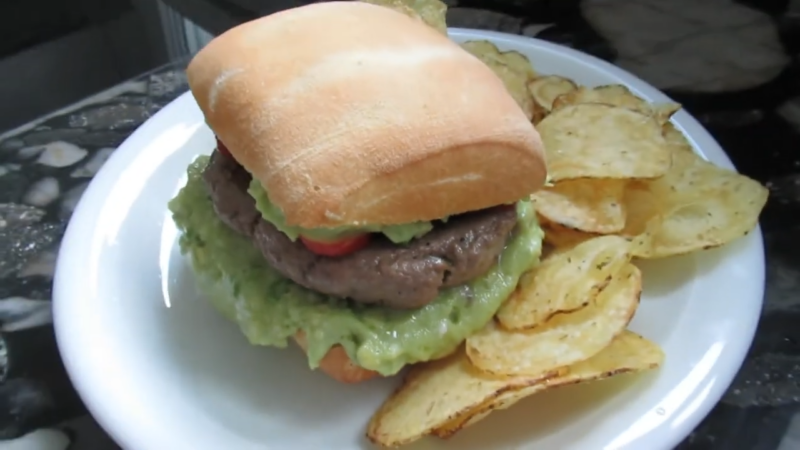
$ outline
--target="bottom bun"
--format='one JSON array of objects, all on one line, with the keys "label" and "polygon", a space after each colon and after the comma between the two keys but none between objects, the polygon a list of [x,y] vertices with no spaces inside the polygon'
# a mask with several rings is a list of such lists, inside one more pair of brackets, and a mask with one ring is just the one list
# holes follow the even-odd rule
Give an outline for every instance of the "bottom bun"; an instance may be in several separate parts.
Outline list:
[{"label": "bottom bun", "polygon": [[[319,363],[319,368],[325,373],[334,379],[343,383],[352,384],[362,382],[380,376],[378,372],[368,370],[354,364],[345,351],[340,345],[336,345],[329,350]],[[295,334],[295,340],[300,347],[305,351],[307,347],[305,336],[302,331]]]}]

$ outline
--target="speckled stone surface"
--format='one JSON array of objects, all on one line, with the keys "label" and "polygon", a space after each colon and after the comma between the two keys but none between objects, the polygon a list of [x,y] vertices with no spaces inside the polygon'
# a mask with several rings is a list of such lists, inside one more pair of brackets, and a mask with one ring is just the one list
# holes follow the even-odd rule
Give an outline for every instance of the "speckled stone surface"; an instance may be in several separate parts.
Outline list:
[{"label": "speckled stone surface", "polygon": [[51,316],[51,286],[59,244],[73,210],[91,179],[117,147],[145,120],[187,89],[182,63],[176,63],[102,93],[92,98],[0,136],[0,441],[0,448],[33,449],[64,449],[73,441],[83,449],[116,448],[87,414],[86,410],[72,388],[57,352]]},{"label": "speckled stone surface", "polygon": [[[722,400],[696,430],[678,447],[683,450],[800,450],[800,238],[800,221],[794,218],[800,210],[800,1],[767,2],[716,0],[566,0],[562,2],[502,0],[487,9],[478,2],[450,2],[449,21],[452,26],[491,29],[532,36],[571,46],[618,64],[665,91],[699,119],[721,143],[740,170],[770,186],[771,197],[762,217],[767,259],[765,303],[757,335],[743,368]],[[51,283],[59,242],[73,209],[90,180],[116,148],[136,127],[186,89],[183,62],[165,67],[0,137],[0,440],[0,448],[73,450],[117,448],[86,413],[67,379],[56,350],[50,314]]]}]

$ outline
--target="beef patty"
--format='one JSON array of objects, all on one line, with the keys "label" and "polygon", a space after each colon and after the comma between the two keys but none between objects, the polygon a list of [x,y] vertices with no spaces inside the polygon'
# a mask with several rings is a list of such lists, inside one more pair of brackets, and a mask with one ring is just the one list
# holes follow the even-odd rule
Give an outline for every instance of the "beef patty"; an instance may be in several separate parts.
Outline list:
[{"label": "beef patty", "polygon": [[270,265],[282,275],[307,288],[330,295],[368,304],[379,304],[398,309],[420,308],[435,299],[440,288],[462,284],[487,272],[496,261],[517,221],[515,209],[510,207],[497,207],[451,217],[446,223],[436,223],[432,231],[404,245],[395,244],[381,235],[371,240],[368,246],[356,252],[340,257],[321,256],[310,251],[299,241],[293,242],[270,223],[264,220],[256,209],[254,199],[246,192],[252,176],[232,158],[215,152],[204,172],[203,177],[217,214],[228,226],[252,240]]}]

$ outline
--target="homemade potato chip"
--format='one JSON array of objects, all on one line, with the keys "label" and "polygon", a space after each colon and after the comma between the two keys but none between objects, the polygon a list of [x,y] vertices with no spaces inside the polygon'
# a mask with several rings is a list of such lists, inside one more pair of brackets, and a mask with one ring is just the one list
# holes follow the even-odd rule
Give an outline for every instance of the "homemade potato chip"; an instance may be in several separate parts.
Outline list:
[{"label": "homemade potato chip", "polygon": [[580,178],[655,178],[663,175],[670,169],[672,153],[662,133],[661,126],[654,120],[633,110],[602,104],[578,104],[566,106],[553,112],[542,120],[537,126],[545,147],[549,175],[552,182]]},{"label": "homemade potato chip", "polygon": [[447,35],[446,17],[447,5],[439,0],[359,0],[364,2],[386,7],[393,9],[415,19],[422,21],[443,34]]},{"label": "homemade potato chip", "polygon": [[610,281],[598,294],[594,302],[574,312],[555,315],[542,325],[527,331],[508,331],[493,321],[477,333],[467,338],[466,352],[473,365],[490,374],[501,376],[524,375],[541,376],[559,368],[590,358],[610,343],[627,325],[633,316],[638,305],[641,292],[641,272],[633,264],[627,264],[618,272],[612,275]]},{"label": "homemade potato chip", "polygon": [[501,51],[491,42],[484,40],[476,40],[460,44],[463,48],[478,58],[494,71],[497,76],[502,80],[508,91],[531,121],[534,115],[535,105],[527,86],[528,82],[536,76],[529,60],[523,55],[514,51]]},{"label": "homemade potato chip", "polygon": [[534,100],[532,102],[532,107],[531,122],[536,125],[547,116],[548,112],[545,108],[540,105]]},{"label": "homemade potato chip", "polygon": [[[732,171],[717,166],[704,160],[694,152],[680,151],[673,154],[674,164],[668,174],[660,178],[643,182],[630,192],[626,193],[626,203],[635,223],[629,223],[627,234],[633,235],[645,229],[653,236],[648,250],[636,256],[648,258],[660,258],[723,245],[745,235],[757,225],[758,217],[768,198],[768,190],[756,181]],[[647,202],[651,207],[642,207]]]},{"label": "homemade potato chip", "polygon": [[503,63],[510,68],[524,75],[527,81],[530,81],[538,76],[530,60],[526,56],[519,52],[512,50],[508,50],[499,52],[502,57]]},{"label": "homemade potato chip", "polygon": [[657,368],[663,364],[664,356],[663,350],[654,343],[628,330],[624,330],[605,348],[591,358],[569,367],[564,374],[553,377],[519,388],[517,384],[503,391],[497,390],[476,407],[464,410],[454,418],[443,425],[433,430],[434,435],[445,439],[488,416],[492,411],[506,409],[523,399],[537,393],[558,387],[600,380],[625,373],[635,373]]},{"label": "homemade potato chip", "polygon": [[671,150],[674,151],[686,151],[693,152],[693,148],[686,138],[683,133],[676,129],[674,125],[670,122],[666,122],[662,127],[662,133]]},{"label": "homemade potato chip", "polygon": [[553,107],[553,102],[560,96],[574,91],[579,88],[573,81],[563,77],[551,75],[537,78],[528,83],[528,88],[535,102],[545,110],[550,111]]},{"label": "homemade potato chip", "polygon": [[598,103],[623,107],[637,111],[645,114],[649,114],[650,108],[647,102],[634,94],[626,87],[621,85],[606,85],[593,88],[582,86],[556,99],[553,105],[553,109],[558,109],[570,105],[585,103]]},{"label": "homemade potato chip", "polygon": [[550,389],[562,386],[593,381],[624,373],[638,372],[656,368],[663,363],[664,356],[662,350],[655,344],[629,331],[624,331],[603,350],[593,357],[549,378],[535,377],[518,377],[498,378],[485,375],[472,367],[463,349],[444,359],[415,366],[409,372],[402,385],[381,407],[372,418],[368,427],[367,436],[373,443],[386,447],[395,447],[413,442],[432,432],[441,437],[449,437],[465,427],[476,422],[493,410],[506,408],[525,397]]},{"label": "homemade potato chip", "polygon": [[663,124],[668,123],[672,116],[681,109],[682,106],[680,104],[672,102],[666,102],[668,103],[663,103],[651,105],[652,111],[651,115],[658,121]]},{"label": "homemade potato chip", "polygon": [[552,222],[540,215],[539,218],[540,225],[545,234],[544,239],[545,243],[549,244],[557,249],[568,248],[590,239],[601,236],[597,234],[584,232],[572,229],[556,223]]},{"label": "homemade potato chip", "polygon": [[463,43],[462,47],[483,61],[505,66],[525,76],[528,81],[534,79],[537,75],[529,59],[521,53],[512,50],[502,51],[493,43],[487,40],[474,40]]},{"label": "homemade potato chip", "polygon": [[525,330],[542,325],[555,314],[571,312],[587,306],[607,284],[612,276],[619,272],[631,259],[631,243],[626,239],[616,236],[602,236],[581,243],[575,247],[561,252],[556,252],[543,259],[540,265],[523,275],[515,291],[498,311],[496,317],[502,327],[508,330]]},{"label": "homemade potato chip", "polygon": [[619,179],[576,179],[561,181],[550,187],[545,187],[532,195],[531,199],[538,213],[553,222],[575,229],[591,232],[607,234],[622,230],[625,225],[624,194],[626,181]]},{"label": "homemade potato chip", "polygon": [[[479,405],[488,395],[511,388],[518,388],[540,382],[543,377],[519,377],[515,379],[499,379],[482,373],[472,366],[467,358],[462,346],[453,354],[443,359],[416,365],[410,369],[404,380],[403,385],[389,398],[373,416],[368,426],[367,436],[372,442],[387,447],[395,447],[409,443],[422,437],[451,419],[455,418],[465,410]],[[555,371],[545,376],[556,376],[561,372]]]},{"label": "homemade potato chip", "polygon": [[638,236],[647,231],[649,223],[654,220],[660,220],[662,203],[650,189],[649,180],[638,180],[630,182],[626,187],[624,195],[624,201],[626,213],[626,221],[624,229],[618,233],[619,235],[632,238]]},{"label": "homemade potato chip", "polygon": [[672,115],[680,109],[680,105],[672,102],[654,105],[635,95],[626,87],[622,85],[606,85],[593,88],[581,87],[558,97],[553,103],[552,109],[559,109],[568,105],[587,103],[597,103],[617,106],[633,110],[657,119],[659,123],[667,122]]}]

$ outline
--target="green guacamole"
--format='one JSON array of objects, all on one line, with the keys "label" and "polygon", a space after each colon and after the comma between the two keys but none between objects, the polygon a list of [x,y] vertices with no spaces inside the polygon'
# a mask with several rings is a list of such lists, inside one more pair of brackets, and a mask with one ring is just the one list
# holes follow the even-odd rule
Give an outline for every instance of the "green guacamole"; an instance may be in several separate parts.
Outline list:
[{"label": "green guacamole", "polygon": [[258,181],[254,179],[249,185],[248,192],[256,201],[256,208],[261,214],[263,218],[273,224],[279,230],[285,234],[293,241],[301,234],[312,239],[322,241],[334,241],[338,238],[345,237],[349,235],[364,233],[381,233],[394,243],[403,243],[422,236],[431,230],[434,225],[430,222],[424,221],[395,225],[372,225],[353,227],[341,227],[308,229],[286,224],[285,217],[280,209],[271,202],[266,192]]},{"label": "green guacamole", "polygon": [[531,204],[525,200],[517,204],[518,226],[495,267],[483,276],[461,286],[442,290],[438,298],[423,308],[412,310],[394,310],[373,306],[365,306],[313,292],[281,277],[269,267],[257,249],[246,239],[228,229],[216,216],[201,179],[201,173],[207,163],[207,157],[200,157],[189,167],[187,184],[169,205],[178,228],[183,232],[180,241],[182,251],[189,254],[194,268],[215,306],[232,321],[236,322],[252,344],[285,347],[289,338],[302,329],[307,336],[309,365],[313,369],[332,346],[341,344],[351,359],[362,367],[388,376],[396,373],[405,365],[441,357],[454,350],[464,339],[484,326],[514,289],[521,274],[538,263],[543,233],[539,227]]}]

